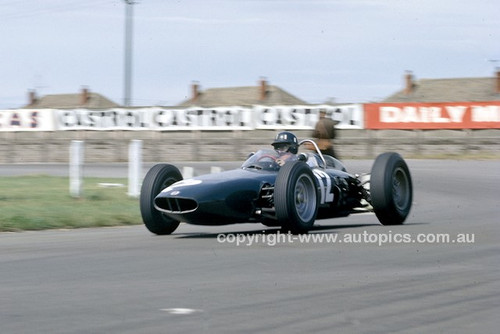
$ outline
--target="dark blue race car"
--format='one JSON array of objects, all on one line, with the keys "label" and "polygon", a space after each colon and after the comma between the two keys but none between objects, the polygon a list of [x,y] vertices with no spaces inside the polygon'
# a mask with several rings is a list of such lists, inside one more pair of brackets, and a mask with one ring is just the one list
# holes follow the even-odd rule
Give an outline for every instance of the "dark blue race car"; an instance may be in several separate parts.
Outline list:
[{"label": "dark blue race car", "polygon": [[169,164],[158,164],[150,169],[143,182],[140,199],[140,207],[143,220],[147,228],[154,234],[171,234],[181,222],[200,225],[220,225],[251,222],[261,223],[267,226],[278,226],[293,233],[305,233],[311,229],[316,219],[325,218],[344,217],[357,212],[373,211],[383,225],[402,224],[408,216],[412,203],[412,180],[407,164],[398,153],[383,153],[377,157],[369,174],[355,175],[348,173],[340,161],[329,156],[322,155],[314,141],[307,139],[300,142],[298,146],[306,144],[315,150],[297,154],[287,154],[271,149],[263,149],[252,155],[237,169],[190,178],[184,180],[178,168]]}]

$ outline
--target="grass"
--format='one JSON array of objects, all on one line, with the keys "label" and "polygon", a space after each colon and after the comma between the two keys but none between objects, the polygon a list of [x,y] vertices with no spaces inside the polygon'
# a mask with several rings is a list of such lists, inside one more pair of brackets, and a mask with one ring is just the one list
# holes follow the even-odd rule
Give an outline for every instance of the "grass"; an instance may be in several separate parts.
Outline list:
[{"label": "grass", "polygon": [[126,187],[116,187],[102,188],[98,183],[117,183],[126,184],[126,179],[85,178],[83,185],[83,193],[81,198],[72,198],[69,193],[69,178],[46,176],[40,176],[4,177],[0,177],[0,232],[11,231],[93,227],[128,225],[141,224],[141,220],[138,199],[128,197]]}]

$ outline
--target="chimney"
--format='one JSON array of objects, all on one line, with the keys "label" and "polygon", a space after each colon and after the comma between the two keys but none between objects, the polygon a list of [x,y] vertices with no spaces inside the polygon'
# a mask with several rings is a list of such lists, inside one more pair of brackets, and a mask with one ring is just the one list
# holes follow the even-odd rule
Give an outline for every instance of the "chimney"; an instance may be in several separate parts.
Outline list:
[{"label": "chimney", "polygon": [[81,98],[80,105],[84,105],[88,104],[89,100],[90,100],[89,89],[87,87],[83,87],[81,90]]},{"label": "chimney", "polygon": [[196,81],[194,81],[191,86],[191,92],[192,97],[191,100],[192,102],[196,102],[198,99],[200,95],[199,87],[199,83]]},{"label": "chimney", "polygon": [[34,105],[38,100],[37,96],[36,95],[36,91],[34,90],[29,90],[28,94],[29,104],[30,105]]},{"label": "chimney", "polygon": [[414,88],[414,86],[413,75],[411,71],[406,71],[405,78],[405,85],[404,94],[407,95],[411,94],[413,92]]},{"label": "chimney", "polygon": [[496,75],[496,86],[495,84],[496,88],[495,93],[500,94],[500,68],[497,68]]},{"label": "chimney", "polygon": [[261,78],[259,82],[259,101],[263,101],[266,99],[268,91],[267,87],[269,87],[265,78]]}]

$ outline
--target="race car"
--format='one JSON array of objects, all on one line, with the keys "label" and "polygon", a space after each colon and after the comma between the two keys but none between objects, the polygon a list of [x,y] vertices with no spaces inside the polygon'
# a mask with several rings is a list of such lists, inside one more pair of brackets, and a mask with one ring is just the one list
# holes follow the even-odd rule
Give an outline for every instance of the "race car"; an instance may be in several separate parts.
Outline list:
[{"label": "race car", "polygon": [[307,233],[318,219],[341,217],[360,212],[373,211],[382,225],[402,224],[406,219],[411,209],[413,196],[412,181],[408,166],[402,157],[397,153],[391,152],[380,154],[376,159],[369,174],[354,175],[347,172],[345,167],[338,159],[322,154],[315,142],[309,138],[296,144],[297,148],[306,146],[314,150],[296,154],[297,150],[290,152],[284,152],[274,149],[262,149],[253,154],[237,169],[199,176],[183,180],[182,175],[178,168],[170,164],[157,164],[148,171],[142,185],[140,199],[140,208],[143,221],[148,230],[155,234],[164,235],[173,233],[181,222],[198,225],[220,225],[253,222],[272,227],[277,227],[295,234]]}]

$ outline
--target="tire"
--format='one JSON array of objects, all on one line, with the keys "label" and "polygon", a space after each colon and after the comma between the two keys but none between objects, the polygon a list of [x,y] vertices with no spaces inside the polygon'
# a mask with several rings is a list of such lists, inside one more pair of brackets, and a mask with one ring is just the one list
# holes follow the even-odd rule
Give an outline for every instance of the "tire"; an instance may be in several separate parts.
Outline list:
[{"label": "tire", "polygon": [[300,161],[286,163],[283,167],[281,167],[276,179],[274,193],[274,201],[277,219],[283,230],[288,231],[295,234],[306,233],[311,229],[315,221],[318,210],[319,202],[318,190],[315,176],[307,164]]},{"label": "tire", "polygon": [[372,205],[375,213],[380,222],[384,225],[398,225],[403,223],[406,219],[411,209],[413,196],[412,181],[410,173],[407,165],[403,158],[397,153],[389,152],[381,154],[377,157],[372,167],[370,183],[370,190]]},{"label": "tire", "polygon": [[141,188],[140,201],[140,209],[143,221],[148,230],[153,233],[159,235],[167,235],[172,233],[178,227],[179,222],[163,214],[154,207],[154,198],[164,189],[174,183],[183,179],[182,175],[177,167],[167,164],[157,164],[150,169],[146,175]]}]

